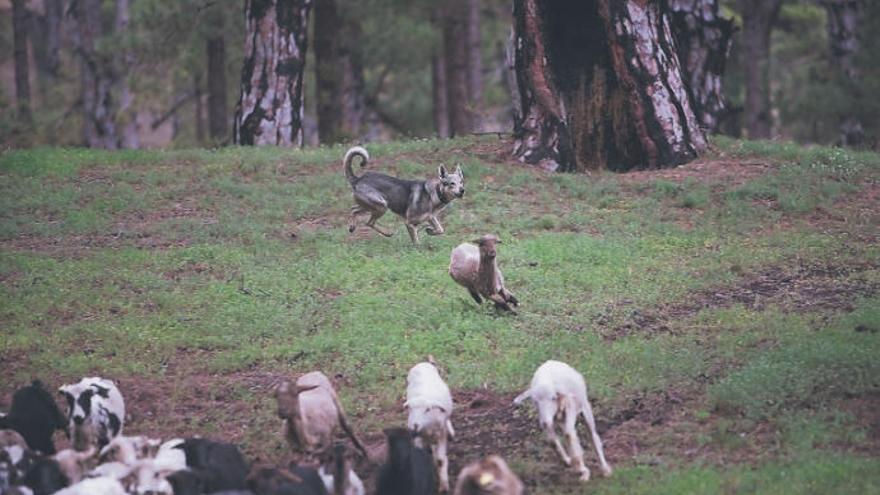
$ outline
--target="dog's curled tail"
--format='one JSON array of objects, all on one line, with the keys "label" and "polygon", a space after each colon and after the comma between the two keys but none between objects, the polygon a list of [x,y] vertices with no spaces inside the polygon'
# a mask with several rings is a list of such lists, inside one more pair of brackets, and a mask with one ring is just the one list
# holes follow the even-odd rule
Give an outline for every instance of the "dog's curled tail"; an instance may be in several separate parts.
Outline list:
[{"label": "dog's curled tail", "polygon": [[366,149],[360,146],[354,146],[346,152],[343,159],[345,176],[349,183],[353,183],[357,178],[352,169],[352,165],[355,157],[361,157],[360,167],[365,167],[369,160],[369,155]]}]

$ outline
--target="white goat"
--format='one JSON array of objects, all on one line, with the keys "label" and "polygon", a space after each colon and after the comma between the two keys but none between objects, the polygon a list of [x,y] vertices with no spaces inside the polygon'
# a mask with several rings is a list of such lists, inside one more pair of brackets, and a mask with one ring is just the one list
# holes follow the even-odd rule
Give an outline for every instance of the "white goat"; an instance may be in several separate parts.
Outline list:
[{"label": "white goat", "polygon": [[463,243],[452,250],[449,270],[449,274],[458,284],[467,289],[471,296],[479,304],[483,303],[481,296],[494,302],[497,308],[515,312],[510,305],[518,306],[518,300],[505,288],[503,275],[497,265],[496,257],[497,253],[496,247],[501,241],[495,235],[487,234],[474,241],[478,245]]},{"label": "white goat", "polygon": [[100,477],[98,478],[88,478],[59,491],[54,495],[126,495],[126,491],[120,481],[116,479],[108,477]]},{"label": "white goat", "polygon": [[407,425],[410,430],[418,434],[415,445],[422,448],[422,440],[430,446],[436,466],[441,492],[449,491],[448,467],[449,463],[447,455],[448,439],[454,437],[454,431],[450,418],[453,408],[452,398],[448,387],[441,377],[435,363],[431,362],[423,362],[411,367],[407,379],[407,398],[404,405],[409,410]]},{"label": "white goat", "polygon": [[[552,360],[544,363],[535,372],[529,389],[516,397],[513,404],[518,405],[526,399],[531,399],[537,406],[539,423],[549,442],[553,443],[563,462],[570,467],[573,463],[582,481],[589,481],[591,471],[584,465],[583,452],[576,430],[577,415],[582,414],[590,430],[594,448],[600,461],[600,469],[605,477],[611,476],[612,467],[606,462],[602,442],[596,430],[595,422],[591,406],[588,400],[586,386],[583,376],[571,366],[561,362]],[[556,434],[555,420],[560,420],[562,429],[568,442],[568,453],[563,447]]]},{"label": "white goat", "polygon": [[332,445],[337,427],[341,426],[362,454],[367,457],[366,450],[361,442],[350,428],[338,397],[329,379],[322,372],[314,371],[300,376],[294,385],[285,380],[276,390],[279,417],[285,420],[285,436],[293,448],[303,450],[306,454],[315,455],[326,452]]}]

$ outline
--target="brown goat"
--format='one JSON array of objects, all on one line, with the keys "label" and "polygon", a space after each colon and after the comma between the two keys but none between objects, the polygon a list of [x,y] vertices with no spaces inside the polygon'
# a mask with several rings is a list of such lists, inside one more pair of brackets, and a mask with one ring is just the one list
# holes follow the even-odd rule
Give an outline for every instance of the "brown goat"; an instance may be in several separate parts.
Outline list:
[{"label": "brown goat", "polygon": [[496,245],[502,243],[495,235],[487,234],[474,241],[476,245],[463,242],[452,251],[449,272],[450,276],[460,285],[467,289],[470,294],[478,304],[482,304],[482,297],[494,302],[496,308],[514,312],[511,306],[518,306],[518,301],[511,292],[506,289],[503,276],[497,265],[496,257],[497,253]]},{"label": "brown goat", "polygon": [[519,478],[510,469],[504,460],[500,456],[492,455],[475,462],[463,468],[459,475],[453,495],[521,495],[523,491],[523,485]]}]

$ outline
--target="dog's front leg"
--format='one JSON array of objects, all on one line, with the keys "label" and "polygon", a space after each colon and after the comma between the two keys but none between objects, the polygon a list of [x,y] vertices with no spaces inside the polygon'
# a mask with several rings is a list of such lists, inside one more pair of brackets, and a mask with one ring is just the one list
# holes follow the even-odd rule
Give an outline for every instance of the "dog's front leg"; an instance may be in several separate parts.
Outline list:
[{"label": "dog's front leg", "polygon": [[442,235],[445,231],[436,216],[432,215],[429,220],[431,227],[426,228],[426,232],[430,235]]},{"label": "dog's front leg", "polygon": [[405,223],[406,227],[412,242],[415,246],[419,244],[419,240],[416,225],[408,223]]}]

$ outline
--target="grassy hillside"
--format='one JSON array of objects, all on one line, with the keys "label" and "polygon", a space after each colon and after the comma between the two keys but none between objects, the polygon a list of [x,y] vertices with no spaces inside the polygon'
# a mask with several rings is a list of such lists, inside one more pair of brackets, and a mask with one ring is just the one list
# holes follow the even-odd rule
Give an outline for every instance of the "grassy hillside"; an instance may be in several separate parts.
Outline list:
[{"label": "grassy hillside", "polygon": [[[0,368],[0,406],[7,406],[12,390],[36,376],[54,386],[95,373],[119,381],[131,413],[126,431],[169,435],[202,434],[239,442],[252,458],[275,464],[286,454],[270,391],[280,378],[319,368],[334,379],[353,421],[375,448],[381,444],[380,428],[404,422],[401,406],[407,369],[430,353],[443,365],[456,399],[459,437],[452,447],[453,470],[481,453],[504,453],[535,493],[832,492],[864,493],[880,490],[880,334],[880,251],[880,156],[785,144],[719,141],[710,156],[678,169],[622,175],[575,176],[544,173],[506,160],[507,142],[487,138],[450,141],[417,141],[369,145],[373,169],[413,178],[434,174],[438,164],[462,162],[468,195],[450,205],[443,221],[448,233],[412,247],[401,222],[390,213],[379,222],[397,234],[389,240],[364,227],[351,236],[345,227],[352,196],[341,172],[342,147],[299,150],[236,148],[205,150],[113,152],[47,149],[0,154]],[[507,404],[542,361],[562,359],[585,373],[615,476],[580,486],[542,443],[530,408],[515,410]],[[445,273],[451,248],[488,231],[500,235],[499,259],[509,286],[522,303],[519,316],[499,314],[489,306],[478,307]]]}]

